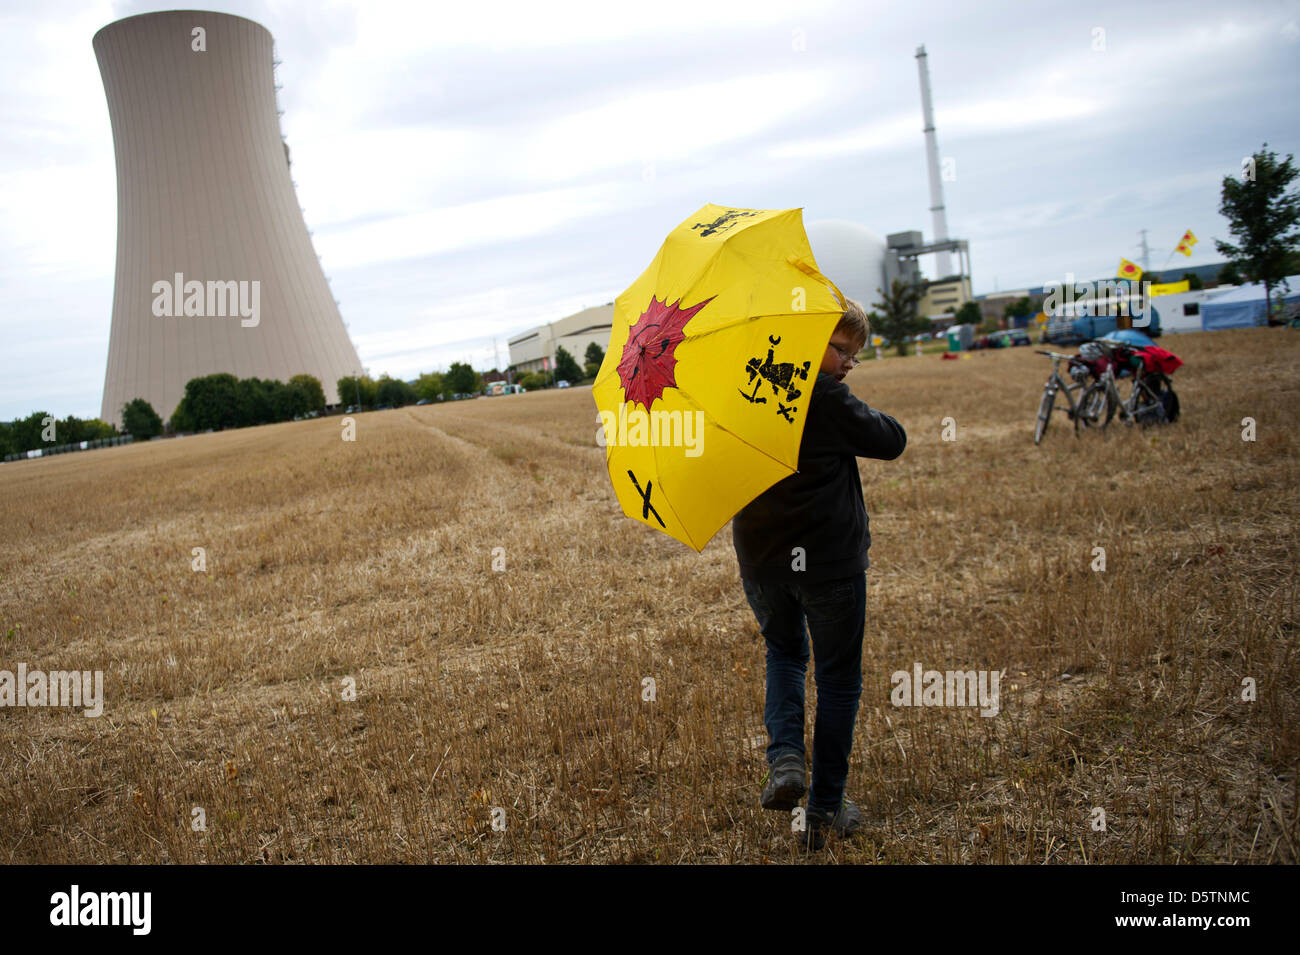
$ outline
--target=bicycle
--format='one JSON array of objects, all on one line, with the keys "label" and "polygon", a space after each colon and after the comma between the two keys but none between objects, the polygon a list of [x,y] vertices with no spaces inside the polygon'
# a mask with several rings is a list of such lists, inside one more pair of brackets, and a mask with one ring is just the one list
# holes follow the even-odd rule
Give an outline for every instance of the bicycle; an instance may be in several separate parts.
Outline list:
[{"label": "bicycle", "polygon": [[[1117,412],[1126,425],[1141,424],[1144,428],[1153,424],[1166,423],[1177,416],[1178,399],[1167,376],[1158,371],[1147,372],[1141,357],[1122,347],[1100,343],[1111,359],[1099,379],[1086,389],[1080,403],[1096,411],[1091,425],[1105,430]],[[1128,366],[1132,373],[1130,393],[1126,399],[1120,395],[1115,370],[1117,366]],[[1168,403],[1163,396],[1166,392],[1169,396]]]},{"label": "bicycle", "polygon": [[[1087,363],[1074,356],[1043,350],[1034,350],[1039,354],[1049,357],[1053,360],[1052,373],[1045,384],[1039,409],[1034,438],[1035,444],[1040,443],[1047,429],[1057,394],[1063,392],[1069,406],[1063,410],[1074,423],[1076,436],[1082,428],[1095,427],[1097,418],[1103,409],[1105,393],[1093,397],[1093,403],[1102,402],[1098,407],[1090,407],[1087,400],[1090,388],[1088,383],[1091,373]],[[1068,372],[1074,383],[1068,383],[1059,371],[1059,363],[1064,360],[1068,362]],[[1083,392],[1080,401],[1076,403],[1074,397],[1077,392]]]}]

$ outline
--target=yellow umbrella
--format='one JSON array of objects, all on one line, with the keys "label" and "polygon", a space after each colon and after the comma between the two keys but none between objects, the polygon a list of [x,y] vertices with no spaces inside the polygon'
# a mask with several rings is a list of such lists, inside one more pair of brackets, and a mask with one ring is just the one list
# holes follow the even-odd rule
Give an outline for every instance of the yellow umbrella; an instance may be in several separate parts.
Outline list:
[{"label": "yellow umbrella", "polygon": [[707,204],[670,233],[651,265],[616,301],[609,347],[593,388],[610,477],[625,514],[700,550],[731,517],[765,489],[795,471],[807,406],[828,341],[845,307],[840,291],[818,271],[802,224],[801,211],[736,209]]}]

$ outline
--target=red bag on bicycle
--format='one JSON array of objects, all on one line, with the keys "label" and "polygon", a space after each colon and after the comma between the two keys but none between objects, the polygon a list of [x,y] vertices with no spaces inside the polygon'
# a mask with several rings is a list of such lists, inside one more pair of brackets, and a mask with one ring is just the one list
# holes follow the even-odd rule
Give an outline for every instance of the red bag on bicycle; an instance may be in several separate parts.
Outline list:
[{"label": "red bag on bicycle", "polygon": [[1166,375],[1172,374],[1175,370],[1183,364],[1182,360],[1172,353],[1158,346],[1144,346],[1140,349],[1146,372],[1160,372]]}]

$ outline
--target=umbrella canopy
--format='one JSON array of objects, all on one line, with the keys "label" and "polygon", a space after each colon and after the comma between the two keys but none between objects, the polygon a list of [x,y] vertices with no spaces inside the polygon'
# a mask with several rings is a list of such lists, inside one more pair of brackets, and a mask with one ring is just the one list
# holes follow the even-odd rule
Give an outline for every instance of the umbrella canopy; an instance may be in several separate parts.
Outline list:
[{"label": "umbrella canopy", "polygon": [[796,470],[807,406],[828,341],[844,310],[844,297],[818,270],[802,225],[801,211],[737,209],[707,204],[671,232],[648,269],[616,300],[609,348],[593,387],[610,478],[625,514],[700,550],[732,516],[762,491]]},{"label": "umbrella canopy", "polygon": [[1103,336],[1098,340],[1113,342],[1118,342],[1132,346],[1141,347],[1155,346],[1155,342],[1148,336],[1142,332],[1135,329],[1117,329]]}]

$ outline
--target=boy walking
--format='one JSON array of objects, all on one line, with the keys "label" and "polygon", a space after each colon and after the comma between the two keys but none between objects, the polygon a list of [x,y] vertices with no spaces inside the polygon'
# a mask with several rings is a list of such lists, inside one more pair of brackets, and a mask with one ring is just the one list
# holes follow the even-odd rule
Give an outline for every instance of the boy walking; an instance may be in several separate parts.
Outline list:
[{"label": "boy walking", "polygon": [[[806,848],[821,849],[827,830],[850,836],[860,825],[860,811],[844,794],[861,685],[861,661],[870,534],[856,458],[896,459],[904,450],[907,438],[900,423],[856,398],[842,381],[870,334],[862,305],[848,299],[848,307],[830,337],[809,402],[796,473],[775,484],[738,513],[733,521],[733,539],[745,594],[767,644],[765,722],[770,742],[766,753],[771,772],[760,799],[764,808],[789,812],[807,792],[806,831],[796,836]],[[805,679],[811,638],[818,698],[814,726],[811,789],[806,784],[804,730]]]}]

